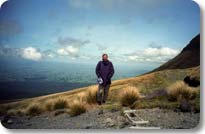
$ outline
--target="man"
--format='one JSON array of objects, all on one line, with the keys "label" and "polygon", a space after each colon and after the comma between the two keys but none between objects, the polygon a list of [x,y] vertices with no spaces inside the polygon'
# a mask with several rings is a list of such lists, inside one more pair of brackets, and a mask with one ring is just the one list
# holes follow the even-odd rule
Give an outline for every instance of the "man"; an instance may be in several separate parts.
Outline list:
[{"label": "man", "polygon": [[108,56],[107,54],[103,54],[102,57],[102,61],[99,61],[96,67],[96,74],[98,78],[99,87],[98,88],[97,97],[97,101],[100,106],[101,104],[106,102],[108,95],[109,90],[111,83],[111,79],[114,73],[114,68],[112,62],[108,60]]}]

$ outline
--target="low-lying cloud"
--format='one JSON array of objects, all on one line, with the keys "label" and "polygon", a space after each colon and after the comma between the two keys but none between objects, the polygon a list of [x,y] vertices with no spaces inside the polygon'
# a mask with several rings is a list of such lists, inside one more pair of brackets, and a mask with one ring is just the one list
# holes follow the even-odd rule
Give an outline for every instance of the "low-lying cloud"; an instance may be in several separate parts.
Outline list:
[{"label": "low-lying cloud", "polygon": [[[82,52],[81,54],[80,51],[81,47],[85,45],[89,41],[83,41],[72,39],[62,39],[62,40],[58,42],[60,46],[55,50],[51,49],[45,50],[43,51],[37,48],[29,46],[30,47],[22,48],[13,48],[9,46],[0,46],[0,56],[7,56],[20,57],[29,60],[38,61],[44,59],[46,59],[59,58],[63,56],[68,57],[72,59],[76,59],[76,58],[80,59],[89,60],[95,59],[101,56],[89,53]],[[167,47],[153,47],[153,46],[147,48],[143,50],[138,50],[134,52],[126,53],[126,54],[122,52],[121,54],[113,52],[115,50],[111,50],[109,54],[111,60],[115,61],[132,62],[153,63],[160,64],[164,63],[178,54],[179,54],[180,50]],[[97,49],[100,55],[102,52],[102,50],[107,50],[103,47],[98,45]]]},{"label": "low-lying cloud", "polygon": [[20,57],[29,60],[38,61],[42,59],[55,58],[61,57],[64,56],[68,57],[72,59],[79,57],[80,57],[80,50],[84,45],[89,43],[89,41],[87,40],[83,41],[79,39],[69,38],[71,37],[64,37],[66,38],[59,37],[57,43],[58,44],[56,49],[55,50],[51,49],[48,49],[43,51],[37,48],[31,46],[23,48],[14,48],[7,45],[1,46],[0,44],[0,56],[7,56]]},{"label": "low-lying cloud", "polygon": [[145,56],[173,56],[177,55],[179,51],[177,50],[166,47],[162,48],[149,48],[145,49],[143,53],[144,53]]},{"label": "low-lying cloud", "polygon": [[170,48],[166,47],[156,48],[150,47],[143,50],[143,51],[130,54],[127,54],[126,57],[128,60],[128,61],[132,61],[147,62],[159,63],[163,63],[167,61],[177,55],[177,54],[181,51]]},{"label": "low-lying cloud", "polygon": [[33,47],[26,47],[28,48],[23,48],[21,51],[21,56],[22,58],[31,60],[38,61],[42,59],[42,53],[35,48]]}]

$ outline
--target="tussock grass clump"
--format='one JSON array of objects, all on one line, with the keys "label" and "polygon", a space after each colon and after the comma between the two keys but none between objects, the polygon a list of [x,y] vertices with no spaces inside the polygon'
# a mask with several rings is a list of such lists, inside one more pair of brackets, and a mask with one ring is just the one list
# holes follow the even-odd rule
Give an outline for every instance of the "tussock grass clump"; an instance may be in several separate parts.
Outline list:
[{"label": "tussock grass clump", "polygon": [[[53,106],[53,110],[62,109],[64,109],[68,107],[68,104],[66,100],[62,99],[58,99],[54,102]],[[49,108],[49,104],[47,107]],[[51,105],[51,107],[52,107],[52,106]]]},{"label": "tussock grass clump", "polygon": [[122,95],[120,97],[120,102],[122,106],[133,106],[133,105],[136,101],[140,99],[140,95],[139,91],[136,87],[130,86],[127,87],[123,89],[126,91],[123,91]]},{"label": "tussock grass clump", "polygon": [[86,112],[87,110],[85,103],[84,103],[80,101],[77,101],[73,102],[73,103],[69,105],[69,109],[70,107],[69,112],[70,116],[77,116],[81,114]]},{"label": "tussock grass clump", "polygon": [[193,70],[189,75],[191,79],[194,79],[200,81],[200,66],[197,67],[193,69]]},{"label": "tussock grass clump", "polygon": [[8,112],[7,110],[7,115],[17,115],[17,111],[15,110],[9,110]]},{"label": "tussock grass clump", "polygon": [[6,112],[8,113],[5,114],[10,115],[16,115],[20,116],[21,115],[25,115],[25,111],[24,110],[16,109],[12,109]]},{"label": "tussock grass clump", "polygon": [[86,93],[84,92],[80,93],[79,92],[76,96],[75,94],[75,100],[81,101],[82,102],[86,101]]},{"label": "tussock grass clump", "polygon": [[175,83],[168,87],[166,91],[168,96],[168,99],[171,101],[179,101],[183,99],[184,100],[191,100],[195,99],[197,95],[199,90],[198,90],[195,88],[190,87],[182,81],[179,81]]},{"label": "tussock grass clump", "polygon": [[52,111],[53,109],[53,101],[49,101],[45,103],[45,105],[44,109],[47,111]]},{"label": "tussock grass clump", "polygon": [[87,92],[85,96],[85,99],[88,104],[94,104],[98,101],[96,101],[97,93],[98,89],[97,86],[94,86],[90,88]]},{"label": "tussock grass clump", "polygon": [[18,109],[14,110],[16,109],[12,109],[8,111],[7,110],[7,115],[24,115],[24,111],[22,110],[18,110],[20,109],[16,110]]},{"label": "tussock grass clump", "polygon": [[34,105],[29,106],[26,111],[27,116],[28,115],[35,116],[40,114],[44,111],[42,109],[39,105],[35,104],[32,104]]}]

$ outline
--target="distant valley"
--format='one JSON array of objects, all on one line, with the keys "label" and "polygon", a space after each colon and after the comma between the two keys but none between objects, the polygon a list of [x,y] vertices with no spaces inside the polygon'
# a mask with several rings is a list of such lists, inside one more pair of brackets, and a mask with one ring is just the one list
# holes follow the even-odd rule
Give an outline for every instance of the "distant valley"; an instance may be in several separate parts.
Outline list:
[{"label": "distant valley", "polygon": [[[95,65],[83,65],[79,64],[61,63],[54,63],[50,62],[46,63],[40,62],[29,62],[31,61],[24,62],[20,61],[12,62],[14,65],[5,60],[2,60],[2,64],[0,64],[5,66],[0,69],[0,76],[1,74],[0,83],[1,87],[0,88],[1,92],[3,92],[0,96],[0,100],[6,100],[26,98],[33,97],[50,94],[60,92],[67,91],[73,89],[87,86],[91,85],[96,84]],[[116,73],[113,79],[115,80],[120,79],[132,77],[147,72],[147,70],[138,70],[134,67],[130,67],[128,68],[116,66]]]}]

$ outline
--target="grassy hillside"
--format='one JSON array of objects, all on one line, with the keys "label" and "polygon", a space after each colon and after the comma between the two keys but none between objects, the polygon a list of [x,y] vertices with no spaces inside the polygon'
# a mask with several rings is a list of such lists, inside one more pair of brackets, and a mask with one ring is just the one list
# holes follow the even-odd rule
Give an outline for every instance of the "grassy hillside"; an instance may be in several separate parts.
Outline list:
[{"label": "grassy hillside", "polygon": [[[120,97],[127,88],[132,87],[136,88],[140,94],[140,99],[133,104],[131,108],[151,108],[155,107],[168,108],[175,108],[179,106],[179,101],[169,101],[167,95],[164,93],[169,86],[173,84],[177,81],[182,81],[185,77],[197,68],[190,68],[188,69],[181,69],[167,70],[155,72],[136,77],[125,79],[113,81],[109,94],[108,102],[100,107],[102,108],[109,109],[115,108],[119,109],[122,108]],[[38,114],[49,111],[61,109],[65,109],[71,114],[75,115],[76,111],[80,111],[85,112],[93,108],[99,107],[95,102],[95,94],[97,90],[97,85],[81,88],[66,92],[48,95],[46,96],[37,97],[29,99],[25,99],[17,102],[13,102],[5,104],[0,104],[0,111],[1,115],[6,114],[26,114],[33,115]],[[194,102],[199,103],[199,98],[197,102],[194,99]],[[199,86],[197,89],[198,90]]]}]

